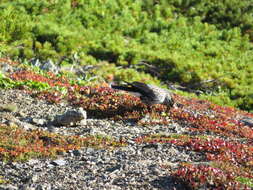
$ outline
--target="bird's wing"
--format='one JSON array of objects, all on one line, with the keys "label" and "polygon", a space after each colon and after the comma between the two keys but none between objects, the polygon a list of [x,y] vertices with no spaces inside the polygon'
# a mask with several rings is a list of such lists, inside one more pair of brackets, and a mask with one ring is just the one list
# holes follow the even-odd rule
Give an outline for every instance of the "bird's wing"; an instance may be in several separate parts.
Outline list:
[{"label": "bird's wing", "polygon": [[152,88],[150,88],[150,86],[144,83],[138,82],[137,81],[132,83],[127,83],[127,84],[132,86],[142,94],[145,96],[146,96],[152,99],[156,99],[157,98],[155,93],[154,92]]}]

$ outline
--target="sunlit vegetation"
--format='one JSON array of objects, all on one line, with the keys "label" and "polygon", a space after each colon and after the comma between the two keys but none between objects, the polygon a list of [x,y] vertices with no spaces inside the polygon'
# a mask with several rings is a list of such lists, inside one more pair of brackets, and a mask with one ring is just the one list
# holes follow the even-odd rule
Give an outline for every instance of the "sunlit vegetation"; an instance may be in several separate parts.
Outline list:
[{"label": "sunlit vegetation", "polygon": [[[251,0],[242,1],[232,0],[217,1],[151,0],[136,1],[132,0],[79,0],[47,1],[25,0],[9,1],[5,0],[0,2],[0,61],[20,69],[5,73],[0,71],[0,87],[7,89],[13,88],[20,89],[36,98],[40,98],[52,103],[67,102],[72,105],[85,108],[89,117],[112,119],[118,121],[132,120],[141,126],[163,125],[165,127],[175,122],[186,128],[185,134],[164,135],[160,134],[143,136],[136,138],[136,143],[144,144],[167,143],[182,149],[203,154],[203,163],[179,163],[179,167],[168,174],[183,180],[194,189],[253,189],[253,128],[238,121],[243,117],[252,117],[253,106],[253,47],[252,42],[253,20]],[[110,148],[125,146],[125,142],[119,142],[109,138],[97,136],[88,137],[70,136],[63,136],[37,130],[33,131],[25,131],[16,126],[0,125],[0,159],[4,161],[23,161],[33,158],[55,157],[63,152],[83,147]],[[173,97],[178,105],[170,109],[163,105],[146,106],[139,99],[128,94],[114,91],[108,87],[107,81],[113,80],[140,81],[157,84],[172,82],[204,92],[198,96],[184,92],[176,92]],[[29,64],[30,58],[37,58],[42,61],[50,59],[62,67],[73,65],[83,66],[88,65],[96,66],[81,77],[69,72],[68,69],[56,75],[42,70]],[[1,110],[11,112],[14,108],[6,104]],[[145,115],[150,116],[150,120],[142,120]],[[0,175],[0,184],[6,182]],[[178,94],[194,97],[190,99]],[[207,79],[215,82],[205,83]],[[167,164],[163,168],[170,168]]]},{"label": "sunlit vegetation", "polygon": [[[172,82],[202,90],[205,93],[199,96],[221,105],[227,105],[250,111],[253,105],[252,98],[252,68],[253,56],[251,43],[253,22],[251,0],[239,1],[234,0],[218,1],[175,0],[171,1],[161,0],[157,1],[153,0],[136,1],[132,0],[108,0],[104,1],[98,0],[80,0],[52,1],[44,0],[40,1],[32,0],[28,1],[19,0],[15,1],[1,1],[0,6],[0,19],[4,21],[0,23],[0,55],[27,60],[34,58],[45,60],[50,59],[62,65],[96,65],[109,63],[113,66],[98,69],[93,73],[100,76],[106,80],[116,74],[115,79],[156,81],[151,75],[156,77],[163,82]],[[202,86],[195,85],[205,80],[215,80]],[[119,72],[115,70],[115,65],[124,68]],[[150,71],[150,66],[155,67],[157,72]],[[141,61],[148,64],[139,64]]]}]

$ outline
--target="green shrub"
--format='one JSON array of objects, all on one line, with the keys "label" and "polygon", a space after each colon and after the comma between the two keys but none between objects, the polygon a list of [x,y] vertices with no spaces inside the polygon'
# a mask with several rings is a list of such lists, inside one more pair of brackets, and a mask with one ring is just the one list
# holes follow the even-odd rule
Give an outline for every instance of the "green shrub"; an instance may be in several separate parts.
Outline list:
[{"label": "green shrub", "polygon": [[171,0],[170,3],[174,5],[176,12],[184,15],[188,17],[193,17],[197,16],[201,17],[202,22],[206,22],[211,24],[215,24],[218,28],[223,29],[230,29],[234,27],[238,27],[245,33],[250,35],[252,41],[253,39],[253,5],[251,0],[245,0],[241,1],[235,0],[200,0],[202,1],[194,0]]},{"label": "green shrub", "polygon": [[[16,1],[3,1],[0,5],[0,19],[5,21],[1,25],[5,29],[0,32],[0,45],[4,47],[0,49],[0,54],[11,57],[15,57],[28,59],[36,57],[42,60],[50,59],[56,62],[73,64],[78,63],[83,65],[88,64],[94,65],[105,62],[126,68],[131,67],[130,69],[123,69],[118,78],[128,80],[132,78],[139,80],[145,76],[134,70],[153,74],[147,66],[138,64],[142,61],[156,68],[159,73],[157,75],[161,81],[169,81],[188,86],[210,79],[216,79],[218,83],[209,83],[208,88],[213,89],[213,93],[226,93],[227,100],[220,100],[227,104],[233,104],[243,109],[252,110],[251,97],[252,93],[247,89],[252,89],[253,47],[247,36],[241,33],[251,28],[252,20],[251,6],[248,1],[207,1],[162,0],[158,1],[150,0],[139,1],[129,0],[80,0],[74,2],[70,0],[52,1],[18,0]],[[108,71],[105,67],[104,73],[99,73],[104,77]],[[72,58],[75,54],[77,58],[73,63]]]}]

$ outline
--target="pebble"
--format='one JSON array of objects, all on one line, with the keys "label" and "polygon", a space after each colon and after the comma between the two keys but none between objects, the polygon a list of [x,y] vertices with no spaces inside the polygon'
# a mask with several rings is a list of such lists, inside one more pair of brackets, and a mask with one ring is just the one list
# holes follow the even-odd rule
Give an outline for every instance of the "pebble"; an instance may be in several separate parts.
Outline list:
[{"label": "pebble", "polygon": [[67,162],[63,159],[58,159],[53,161],[50,163],[56,166],[64,166]]},{"label": "pebble", "polygon": [[67,111],[63,114],[59,115],[56,116],[52,123],[53,125],[60,126],[71,126],[75,125],[79,122],[83,123],[82,124],[82,125],[86,125],[87,114],[85,110],[84,111],[81,107],[77,109],[78,110],[72,109]]},{"label": "pebble", "polygon": [[252,127],[253,127],[253,118],[245,117],[241,119],[240,122],[244,123],[244,124],[249,126]]}]

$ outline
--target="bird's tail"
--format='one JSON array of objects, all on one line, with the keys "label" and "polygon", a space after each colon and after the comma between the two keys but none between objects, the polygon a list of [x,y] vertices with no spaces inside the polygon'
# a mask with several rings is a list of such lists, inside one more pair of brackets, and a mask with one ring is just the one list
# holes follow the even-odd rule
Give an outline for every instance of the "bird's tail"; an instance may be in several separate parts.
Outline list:
[{"label": "bird's tail", "polygon": [[110,87],[113,89],[121,90],[130,92],[134,92],[134,88],[130,86],[119,85],[111,84],[110,83]]}]

